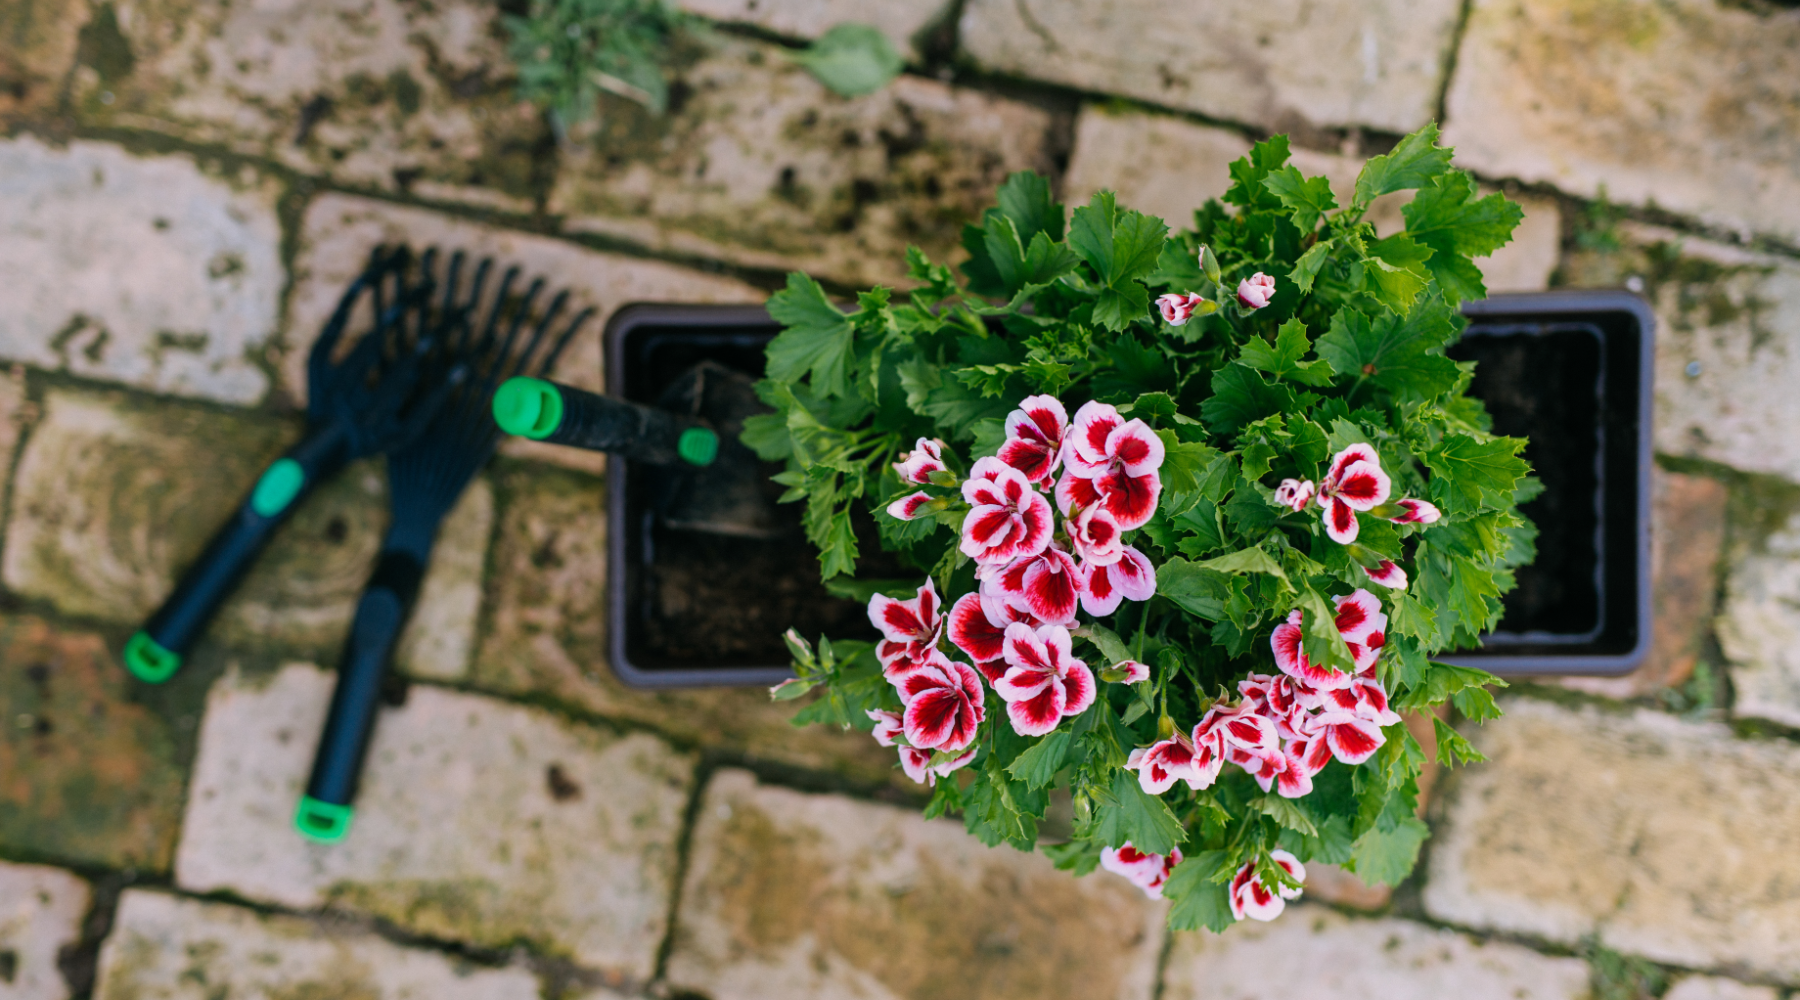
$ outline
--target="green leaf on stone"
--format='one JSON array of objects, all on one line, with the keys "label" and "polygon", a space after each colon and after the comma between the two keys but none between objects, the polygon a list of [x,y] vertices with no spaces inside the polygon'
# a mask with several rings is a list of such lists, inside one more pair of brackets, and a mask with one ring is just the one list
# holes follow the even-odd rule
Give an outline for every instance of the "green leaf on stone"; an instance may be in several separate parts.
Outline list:
[{"label": "green leaf on stone", "polygon": [[844,23],[830,28],[809,47],[789,56],[822,84],[839,95],[853,97],[874,93],[887,85],[904,70],[904,60],[884,33],[866,24]]},{"label": "green leaf on stone", "polygon": [[1435,122],[1429,124],[1406,137],[1389,153],[1370,158],[1358,175],[1354,196],[1356,204],[1366,206],[1378,196],[1396,191],[1420,187],[1449,169],[1452,150],[1436,146],[1439,133]]},{"label": "green leaf on stone", "polygon": [[1305,233],[1314,230],[1325,213],[1337,207],[1328,179],[1323,177],[1305,177],[1297,168],[1290,165],[1270,172],[1262,181],[1263,185],[1278,198],[1282,205],[1289,209],[1295,225]]},{"label": "green leaf on stone", "polygon": [[832,304],[816,281],[802,272],[789,273],[787,288],[771,296],[766,305],[770,316],[786,328],[770,342],[767,351],[767,373],[769,378],[789,384],[808,374],[813,391],[824,396],[845,396],[852,391],[849,370],[854,331],[848,317]]}]

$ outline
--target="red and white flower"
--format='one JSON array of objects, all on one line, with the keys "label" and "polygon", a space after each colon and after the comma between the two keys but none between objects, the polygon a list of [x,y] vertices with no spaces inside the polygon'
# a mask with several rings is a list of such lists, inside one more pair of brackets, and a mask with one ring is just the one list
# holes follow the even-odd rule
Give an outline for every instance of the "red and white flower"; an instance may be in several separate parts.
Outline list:
[{"label": "red and white flower", "polygon": [[1323,750],[1317,744],[1309,749],[1321,755],[1325,749],[1344,764],[1355,765],[1368,760],[1386,741],[1380,725],[1356,712],[1333,707],[1314,715],[1310,721],[1312,733],[1310,739],[1322,741]]},{"label": "red and white flower", "polygon": [[1137,772],[1141,788],[1148,794],[1160,795],[1181,779],[1195,790],[1207,788],[1215,781],[1223,763],[1218,740],[1214,738],[1197,742],[1190,734],[1177,730],[1171,737],[1146,747],[1136,747],[1130,753],[1123,768]]},{"label": "red and white flower", "polygon": [[995,458],[985,457],[975,463],[970,478],[962,484],[963,496],[973,506],[963,521],[961,551],[979,563],[996,564],[1042,552],[1050,542],[1054,516],[1047,500],[1034,490],[1024,474]]},{"label": "red and white flower", "polygon": [[1405,571],[1391,560],[1382,559],[1376,568],[1362,567],[1371,581],[1386,588],[1400,590],[1405,590],[1408,585],[1408,577]]},{"label": "red and white flower", "polygon": [[1297,512],[1302,511],[1313,498],[1316,492],[1316,485],[1310,480],[1298,480],[1290,478],[1282,480],[1274,492],[1274,502]]},{"label": "red and white flower", "polygon": [[1125,877],[1145,892],[1152,899],[1162,899],[1162,888],[1173,868],[1184,859],[1179,847],[1173,848],[1170,855],[1165,856],[1139,851],[1128,841],[1118,848],[1104,847],[1101,851],[1100,864],[1106,870]]},{"label": "red and white flower", "polygon": [[1026,397],[1007,417],[1005,422],[1006,438],[996,455],[1002,462],[1018,470],[1033,484],[1043,484],[1049,481],[1061,462],[1063,442],[1068,424],[1067,412],[1057,399],[1048,395]]},{"label": "red and white flower", "polygon": [[887,513],[898,520],[909,521],[915,517],[922,506],[934,499],[931,495],[923,491],[918,491],[893,501],[886,509]]},{"label": "red and white flower", "polygon": [[1238,302],[1247,309],[1256,310],[1267,306],[1275,294],[1275,278],[1262,272],[1257,272],[1250,277],[1240,282],[1236,294]]},{"label": "red and white flower", "polygon": [[1350,446],[1333,457],[1328,473],[1320,486],[1316,500],[1324,511],[1323,518],[1328,537],[1342,545],[1355,541],[1359,528],[1355,512],[1369,510],[1387,500],[1391,490],[1390,479],[1380,468],[1379,457],[1371,446],[1359,443]]},{"label": "red and white flower", "polygon": [[1271,636],[1271,645],[1277,667],[1285,674],[1314,689],[1348,686],[1352,675],[1347,672],[1313,663],[1305,654],[1302,644],[1302,614],[1298,609],[1290,612],[1286,621],[1276,627]]},{"label": "red and white flower", "polygon": [[935,439],[921,438],[917,439],[913,450],[901,456],[901,461],[893,465],[902,481],[917,484],[928,484],[930,472],[949,470],[942,460],[943,441]]},{"label": "red and white flower", "polygon": [[1149,680],[1150,670],[1147,664],[1134,660],[1127,659],[1117,662],[1110,669],[1117,674],[1116,683],[1135,684]]},{"label": "red and white flower", "polygon": [[996,684],[1007,669],[1003,654],[1005,628],[1014,622],[1022,622],[1034,628],[1039,624],[1035,618],[1001,600],[983,599],[978,593],[964,594],[952,608],[949,615],[948,637],[953,644],[971,658],[975,667],[990,684]]},{"label": "red and white flower", "polygon": [[1427,501],[1409,498],[1396,501],[1396,505],[1406,509],[1403,514],[1390,518],[1394,523],[1401,524],[1415,523],[1430,524],[1437,522],[1441,516],[1439,509]]},{"label": "red and white flower", "polygon": [[940,602],[932,580],[928,577],[914,598],[906,600],[890,598],[878,593],[869,598],[868,612],[870,620],[884,637],[877,645],[876,654],[886,677],[894,682],[926,661],[934,653],[945,626]]},{"label": "red and white flower", "polygon": [[1290,741],[1287,745],[1260,752],[1235,747],[1228,751],[1228,759],[1242,768],[1256,780],[1265,793],[1273,789],[1283,798],[1301,798],[1312,791],[1312,777],[1317,771],[1307,769],[1303,761],[1296,756],[1298,741]]},{"label": "red and white flower", "polygon": [[1381,610],[1379,600],[1369,591],[1359,588],[1350,594],[1333,598],[1336,610],[1335,624],[1346,642],[1358,672],[1372,668],[1385,642],[1385,630],[1389,619]]},{"label": "red and white flower", "polygon": [[1288,740],[1305,738],[1307,713],[1323,704],[1323,695],[1302,682],[1284,674],[1270,675],[1251,674],[1238,683],[1239,690],[1256,713],[1273,720],[1280,738]]},{"label": "red and white flower", "polygon": [[1124,420],[1114,406],[1090,400],[1077,411],[1064,450],[1065,473],[1055,489],[1059,509],[1067,516],[1071,509],[1103,505],[1123,531],[1141,527],[1153,514],[1162,489],[1158,471],[1166,453],[1162,440],[1140,419]]},{"label": "red and white flower", "polygon": [[1154,567],[1143,553],[1133,546],[1123,546],[1120,560],[1108,565],[1086,565],[1082,567],[1083,586],[1079,594],[1080,606],[1090,614],[1099,617],[1113,613],[1124,598],[1143,602],[1155,594],[1156,581]]},{"label": "red and white flower", "polygon": [[1198,307],[1207,301],[1204,297],[1196,293],[1168,293],[1158,297],[1156,303],[1164,320],[1170,325],[1180,327],[1190,320]]},{"label": "red and white flower", "polygon": [[[1254,862],[1244,865],[1235,875],[1230,885],[1230,904],[1234,917],[1240,921],[1246,918],[1267,922],[1276,919],[1285,908],[1286,900],[1300,898],[1303,890],[1297,887],[1278,886],[1273,890],[1266,887],[1256,875]],[[1306,875],[1304,865],[1290,852],[1278,849],[1270,852],[1270,858],[1297,882],[1304,882]]]},{"label": "red and white flower", "polygon": [[1197,747],[1215,740],[1223,753],[1230,755],[1233,751],[1261,755],[1279,751],[1280,734],[1273,720],[1258,712],[1254,703],[1244,702],[1234,706],[1217,704],[1208,710],[1194,729],[1192,738]]},{"label": "red and white flower", "polygon": [[933,787],[939,777],[944,777],[972,761],[978,751],[978,746],[972,746],[960,755],[935,766],[929,765],[936,752],[896,744],[895,737],[903,733],[902,719],[892,712],[881,710],[868,710],[867,715],[876,722],[874,735],[880,745],[897,748],[903,770],[915,782]]},{"label": "red and white flower", "polygon": [[1401,722],[1401,717],[1391,709],[1386,691],[1371,669],[1368,675],[1359,673],[1351,687],[1323,692],[1320,707],[1327,712],[1344,712],[1373,723],[1380,729]]},{"label": "red and white flower", "polygon": [[1072,517],[1065,518],[1064,527],[1074,552],[1086,566],[1109,565],[1119,561],[1124,551],[1123,534],[1116,520],[1103,506],[1097,504],[1077,511]]},{"label": "red and white flower", "polygon": [[1003,566],[984,566],[977,571],[984,599],[1002,601],[1042,622],[1065,625],[1072,623],[1088,582],[1082,569],[1061,545],[1052,543],[1036,555],[1019,558]]},{"label": "red and white flower", "polygon": [[979,676],[973,668],[934,651],[930,660],[908,673],[897,685],[905,708],[902,718],[904,735],[913,747],[924,750],[959,751],[973,743],[979,725],[985,718],[984,695]]},{"label": "red and white flower", "polygon": [[1008,625],[1003,642],[1003,656],[1009,668],[994,689],[1007,703],[1008,714],[1017,733],[1030,736],[1044,735],[1054,730],[1063,717],[1077,715],[1093,704],[1096,682],[1086,663],[1071,656],[1071,636],[1062,625],[1045,625],[1034,629],[1020,622]]}]

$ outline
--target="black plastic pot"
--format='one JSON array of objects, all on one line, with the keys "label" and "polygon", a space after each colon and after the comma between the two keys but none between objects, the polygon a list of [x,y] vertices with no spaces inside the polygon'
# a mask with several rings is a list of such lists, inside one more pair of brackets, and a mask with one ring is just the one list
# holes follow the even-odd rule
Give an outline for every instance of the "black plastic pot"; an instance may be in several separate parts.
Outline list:
[{"label": "black plastic pot", "polygon": [[[800,525],[801,504],[777,505],[778,537],[740,538],[675,530],[659,522],[652,497],[653,475],[650,467],[615,457],[609,464],[609,650],[614,671],[625,683],[644,688],[775,684],[791,675],[781,633],[791,626],[808,636],[875,638],[862,605],[831,596],[819,582],[818,563]],[[708,360],[759,378],[764,370],[764,347],[781,330],[762,307],[641,304],[622,308],[609,323],[604,336],[608,395],[652,406],[665,387],[698,362]],[[780,471],[779,465],[766,465],[760,482],[772,502],[783,490],[767,478]]]},{"label": "black plastic pot", "polygon": [[1647,655],[1651,631],[1650,528],[1651,413],[1654,317],[1644,300],[1628,293],[1602,290],[1498,295],[1463,308],[1471,324],[1449,355],[1479,363],[1470,393],[1486,403],[1497,433],[1529,437],[1525,454],[1546,489],[1520,509],[1539,526],[1537,560],[1517,572],[1518,587],[1504,598],[1502,622],[1479,648],[1442,657],[1447,662],[1476,666],[1506,676],[1559,674],[1616,675],[1634,670]]}]

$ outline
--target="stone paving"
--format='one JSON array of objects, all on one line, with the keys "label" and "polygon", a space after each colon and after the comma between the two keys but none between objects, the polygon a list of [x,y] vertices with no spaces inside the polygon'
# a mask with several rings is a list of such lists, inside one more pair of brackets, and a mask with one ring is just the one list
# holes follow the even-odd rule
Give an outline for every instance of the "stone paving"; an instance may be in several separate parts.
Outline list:
[{"label": "stone paving", "polygon": [[[218,0],[0,1],[0,1000],[319,998],[1232,998],[1283,996],[1777,1000],[1800,989],[1800,653],[1800,19],[1786,0],[1324,2],[1132,0],[678,0],[710,25],[671,51],[672,109],[661,119],[607,96],[598,122],[558,133],[517,94],[494,6],[458,0],[241,4]],[[150,688],[127,677],[115,652],[268,460],[300,435],[306,353],[342,287],[378,242],[401,240],[517,262],[598,311],[554,374],[598,389],[602,322],[628,301],[758,302],[796,267],[842,288],[900,278],[905,245],[954,261],[962,224],[1011,170],[1044,171],[1067,201],[1110,187],[1127,203],[1181,223],[1256,138],[1291,131],[1297,164],[1347,190],[1363,161],[1433,118],[1486,189],[1505,191],[1527,210],[1514,242],[1481,265],[1494,291],[1624,286],[1657,312],[1654,652],[1633,677],[1514,687],[1501,720],[1467,730],[1491,761],[1438,779],[1423,812],[1435,832],[1414,878],[1390,893],[1323,865],[1282,920],[1213,936],[1165,932],[1162,908],[1105,872],[1074,880],[1038,856],[982,848],[951,822],[922,820],[917,790],[865,736],[796,728],[757,690],[642,691],[620,685],[605,661],[605,460],[510,442],[450,515],[397,660],[404,679],[378,728],[352,837],[330,848],[303,843],[289,829],[344,631],[387,518],[383,466],[362,462],[319,491],[279,534],[172,683]],[[870,21],[909,57],[909,72],[875,95],[832,96],[785,53],[850,19]],[[1384,232],[1400,226],[1401,195],[1373,212]]]}]

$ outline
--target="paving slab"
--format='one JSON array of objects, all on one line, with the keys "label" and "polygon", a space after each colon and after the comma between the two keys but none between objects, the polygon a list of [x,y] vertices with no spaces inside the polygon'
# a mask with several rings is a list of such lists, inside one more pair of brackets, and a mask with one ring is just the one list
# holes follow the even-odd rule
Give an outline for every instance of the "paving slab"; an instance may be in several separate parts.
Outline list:
[{"label": "paving slab", "polygon": [[176,884],[195,893],[227,890],[251,899],[304,910],[324,906],[379,916],[417,934],[497,948],[520,942],[638,982],[651,975],[673,892],[677,841],[695,762],[647,734],[620,736],[570,724],[542,711],[414,684],[403,706],[381,712],[349,836],[334,846],[308,843],[291,828],[334,682],[331,673],[294,663],[265,678],[228,673],[209,696],[176,863]]},{"label": "paving slab", "polygon": [[1431,1000],[1453,995],[1466,1000],[1588,1000],[1589,968],[1581,959],[1546,956],[1514,944],[1481,941],[1459,933],[1400,919],[1355,919],[1313,904],[1290,905],[1274,922],[1240,922],[1218,935],[1202,932],[1176,934],[1165,971],[1162,997],[1166,1000],[1262,1000],[1275,997],[1314,996],[1392,1000]]},{"label": "paving slab", "polygon": [[121,895],[112,933],[101,949],[95,1000],[211,1000],[224,997],[335,998],[362,1000],[535,1000],[540,994],[536,977],[521,968],[480,968],[443,953],[394,944],[359,927],[282,915],[268,915],[241,907],[134,889]]},{"label": "paving slab", "polygon": [[35,616],[0,615],[0,847],[80,864],[164,872],[170,864],[180,815],[184,765],[178,740],[167,722],[136,699],[134,686],[105,637],[90,632],[61,629]]},{"label": "paving slab", "polygon": [[83,140],[54,148],[30,134],[0,141],[0,271],[9,277],[0,293],[0,358],[169,393],[241,404],[257,403],[270,385],[261,354],[275,328],[283,282],[276,184],[254,172],[205,169],[189,156],[135,156],[116,146]]},{"label": "paving slab", "polygon": [[899,771],[893,750],[880,747],[868,734],[823,726],[794,727],[790,721],[798,707],[792,702],[772,703],[763,687],[656,690],[626,688],[611,671],[606,642],[606,544],[605,483],[596,477],[522,462],[497,471],[496,483],[503,498],[488,581],[484,638],[467,681],[480,688],[514,696],[548,698],[587,712],[648,725],[679,740],[835,774],[863,783],[893,782],[916,791],[920,789]]},{"label": "paving slab", "polygon": [[1664,995],[1663,1000],[1777,1000],[1778,993],[1773,987],[1762,985],[1752,985],[1714,976],[1697,975],[1684,978],[1673,984]]},{"label": "paving slab", "polygon": [[[1566,687],[1608,697],[1628,699],[1685,683],[1702,654],[1717,602],[1726,528],[1727,489],[1720,480],[1656,469],[1652,473],[1652,563],[1653,581],[1652,646],[1644,665],[1629,675],[1616,678],[1564,678],[1561,683]],[[1740,681],[1737,694],[1741,701],[1744,691]]]},{"label": "paving slab", "polygon": [[1728,4],[1691,0],[1652,4],[1607,0],[1573,6],[1553,0],[1477,0],[1471,6],[1447,101],[1446,137],[1464,163],[1486,176],[1549,184],[1567,193],[1632,205],[1652,205],[1737,231],[1767,233],[1793,242],[1800,233],[1800,59],[1800,18],[1776,5]]},{"label": "paving slab", "polygon": [[[1162,218],[1176,229],[1192,228],[1193,213],[1208,199],[1220,197],[1230,185],[1229,164],[1248,152],[1252,143],[1235,131],[1177,117],[1092,103],[1084,106],[1077,121],[1076,136],[1063,190],[1068,204],[1084,204],[1094,191],[1112,189],[1122,204]],[[1546,288],[1559,260],[1561,248],[1561,215],[1555,200],[1539,196],[1511,194],[1526,212],[1512,242],[1477,262],[1490,292],[1539,290]],[[1290,161],[1308,175],[1327,177],[1340,204],[1348,204],[1365,157],[1294,147]],[[1376,199],[1367,216],[1383,235],[1403,229],[1402,207],[1412,198],[1411,192],[1399,192]]]},{"label": "paving slab", "polygon": [[83,25],[89,19],[86,5],[43,0],[39,2],[13,2],[0,9],[0,121],[24,117],[53,108],[60,87],[73,63]]},{"label": "paving slab", "polygon": [[865,24],[879,29],[903,55],[914,58],[922,54],[918,44],[924,32],[946,18],[952,7],[946,0],[894,0],[873,4],[860,0],[678,0],[676,6],[685,11],[720,22],[753,26],[777,34],[797,38],[814,39],[836,25],[847,23]]},{"label": "paving slab", "polygon": [[1717,622],[1717,632],[1722,651],[1730,662],[1734,695],[1733,710],[1736,715],[1770,720],[1800,729],[1800,616],[1800,513],[1793,513],[1773,532],[1762,538],[1744,537],[1734,546],[1726,576],[1725,595]]},{"label": "paving slab", "polygon": [[[570,241],[505,229],[431,211],[353,196],[330,194],[312,200],[303,216],[294,268],[294,284],[284,335],[285,352],[280,366],[282,392],[298,405],[306,400],[305,357],[344,289],[361,270],[371,249],[382,243],[407,242],[418,250],[435,245],[445,252],[462,249],[473,258],[492,257],[498,268],[517,263],[525,280],[542,275],[550,292],[566,287],[572,293],[568,313],[591,307],[597,311],[565,351],[552,376],[559,381],[597,391],[604,389],[601,333],[612,312],[630,302],[761,303],[767,294],[741,281],[656,261],[594,251]],[[592,470],[604,468],[600,455],[528,442],[507,442],[502,451]]]},{"label": "paving slab", "polygon": [[1590,939],[1620,952],[1687,967],[1743,969],[1753,975],[1800,983],[1800,942],[1787,929],[1800,925],[1800,869],[1791,848],[1792,832],[1800,822],[1800,748],[1785,740],[1740,740],[1723,724],[1693,722],[1646,710],[1620,714],[1513,697],[1502,704],[1506,716],[1465,733],[1490,760],[1460,771],[1433,839],[1423,901],[1430,916],[1468,927],[1520,933],[1571,946]]},{"label": "paving slab", "polygon": [[686,95],[679,111],[659,119],[622,100],[610,102],[601,123],[562,164],[549,207],[571,230],[604,234],[668,252],[689,253],[759,268],[801,269],[851,285],[904,281],[906,246],[918,245],[939,262],[958,253],[961,227],[992,205],[999,182],[1018,169],[1054,175],[1057,114],[1040,105],[906,75],[873,94],[849,99],[831,93],[774,45],[722,37],[701,58],[675,73]]},{"label": "paving slab", "polygon": [[1459,15],[1458,4],[1442,0],[1411,3],[1288,0],[1193,3],[1182,0],[1104,0],[1082,4],[1041,0],[969,0],[960,23],[961,46],[986,69],[1093,92],[1117,95],[1278,132],[1300,127],[1369,127],[1395,133],[1411,132],[1433,117]]},{"label": "paving slab", "polygon": [[71,993],[59,967],[59,952],[76,944],[91,900],[88,883],[73,874],[53,867],[0,862],[0,959],[4,959],[4,976],[0,976],[0,1000],[66,1000]]},{"label": "paving slab", "polygon": [[493,6],[466,0],[421,4],[390,0],[327,0],[305,3],[242,4],[223,0],[126,0],[118,3],[106,44],[92,46],[72,83],[72,105],[87,123],[157,132],[274,160],[294,169],[362,187],[460,201],[511,212],[531,212],[545,130],[541,113],[515,95],[504,32]]},{"label": "paving slab", "polygon": [[760,785],[747,771],[722,770],[708,784],[697,822],[666,977],[671,987],[722,1000],[801,997],[872,997],[923,1000],[1151,997],[1162,940],[1164,909],[1123,880],[1100,873],[1081,880],[1054,870],[1046,857],[984,847],[953,821],[926,821],[910,810]]}]

